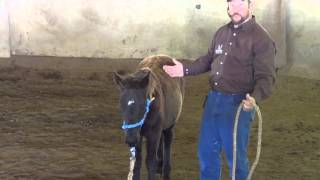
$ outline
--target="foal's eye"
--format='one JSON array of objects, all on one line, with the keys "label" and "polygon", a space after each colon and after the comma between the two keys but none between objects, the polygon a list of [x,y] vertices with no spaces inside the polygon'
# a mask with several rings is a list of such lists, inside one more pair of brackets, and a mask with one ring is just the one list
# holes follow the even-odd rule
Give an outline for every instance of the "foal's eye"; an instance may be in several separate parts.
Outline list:
[{"label": "foal's eye", "polygon": [[132,99],[128,101],[128,106],[129,106],[135,103],[136,102]]}]

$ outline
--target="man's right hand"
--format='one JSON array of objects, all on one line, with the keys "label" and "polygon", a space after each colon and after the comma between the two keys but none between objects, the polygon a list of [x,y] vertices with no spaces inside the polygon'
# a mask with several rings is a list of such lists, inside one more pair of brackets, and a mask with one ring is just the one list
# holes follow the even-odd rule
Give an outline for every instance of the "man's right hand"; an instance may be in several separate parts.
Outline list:
[{"label": "man's right hand", "polygon": [[171,66],[172,65],[165,65],[164,64],[163,69],[169,76],[174,77],[182,77],[184,76],[183,67],[182,63],[176,60],[177,59],[172,59],[175,65]]}]

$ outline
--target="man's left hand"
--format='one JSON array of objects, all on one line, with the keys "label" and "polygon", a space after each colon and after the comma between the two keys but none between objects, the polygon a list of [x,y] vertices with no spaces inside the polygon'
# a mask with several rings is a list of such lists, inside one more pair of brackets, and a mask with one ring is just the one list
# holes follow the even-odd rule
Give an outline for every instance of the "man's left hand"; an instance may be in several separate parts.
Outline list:
[{"label": "man's left hand", "polygon": [[256,103],[254,98],[251,96],[249,95],[251,94],[247,94],[246,97],[247,98],[243,100],[243,105],[244,103],[243,108],[243,110],[246,111],[252,111],[254,107],[255,102]]}]

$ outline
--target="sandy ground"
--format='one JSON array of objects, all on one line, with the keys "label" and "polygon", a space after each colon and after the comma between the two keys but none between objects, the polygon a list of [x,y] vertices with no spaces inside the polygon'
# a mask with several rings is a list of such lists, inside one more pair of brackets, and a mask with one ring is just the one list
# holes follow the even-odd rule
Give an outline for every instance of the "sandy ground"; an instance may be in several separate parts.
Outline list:
[{"label": "sandy ground", "polygon": [[[118,105],[118,91],[112,80],[112,71],[116,68],[133,69],[138,60],[122,60],[121,63],[101,66],[98,72],[91,71],[73,74],[59,66],[52,66],[52,68],[40,68],[36,66],[20,66],[24,58],[20,56],[19,63],[11,60],[5,65],[0,67],[0,168],[0,179],[42,180],[61,179],[74,180],[78,179],[91,180],[99,179],[110,180],[125,180],[128,170],[129,156],[128,149],[124,142],[123,132],[120,128],[122,121],[119,114]],[[261,158],[253,179],[264,180],[316,180],[320,178],[320,81],[283,76],[279,76],[274,94],[271,98],[261,104],[264,121],[263,126],[263,141]],[[186,95],[182,115],[177,125],[173,146],[173,161],[172,180],[198,180],[197,141],[202,110],[202,101],[208,90],[208,80],[207,75],[187,78]],[[250,159],[254,159],[256,142],[257,121],[255,121],[251,134],[250,153]],[[227,179],[227,171],[224,165],[223,179]],[[87,60],[81,60],[73,58],[72,61],[86,61],[87,64],[94,63]],[[145,179],[145,167],[143,167],[143,179]],[[33,57],[26,57],[27,61],[31,61]]]}]

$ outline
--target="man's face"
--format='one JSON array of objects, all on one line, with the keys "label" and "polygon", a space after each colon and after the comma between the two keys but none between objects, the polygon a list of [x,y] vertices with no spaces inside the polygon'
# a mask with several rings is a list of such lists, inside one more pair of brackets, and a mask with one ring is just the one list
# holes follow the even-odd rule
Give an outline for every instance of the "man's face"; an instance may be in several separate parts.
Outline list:
[{"label": "man's face", "polygon": [[234,24],[239,24],[246,20],[249,17],[250,13],[251,3],[248,3],[248,0],[230,0],[229,2],[228,0],[228,5],[229,11],[228,9],[228,14]]}]

